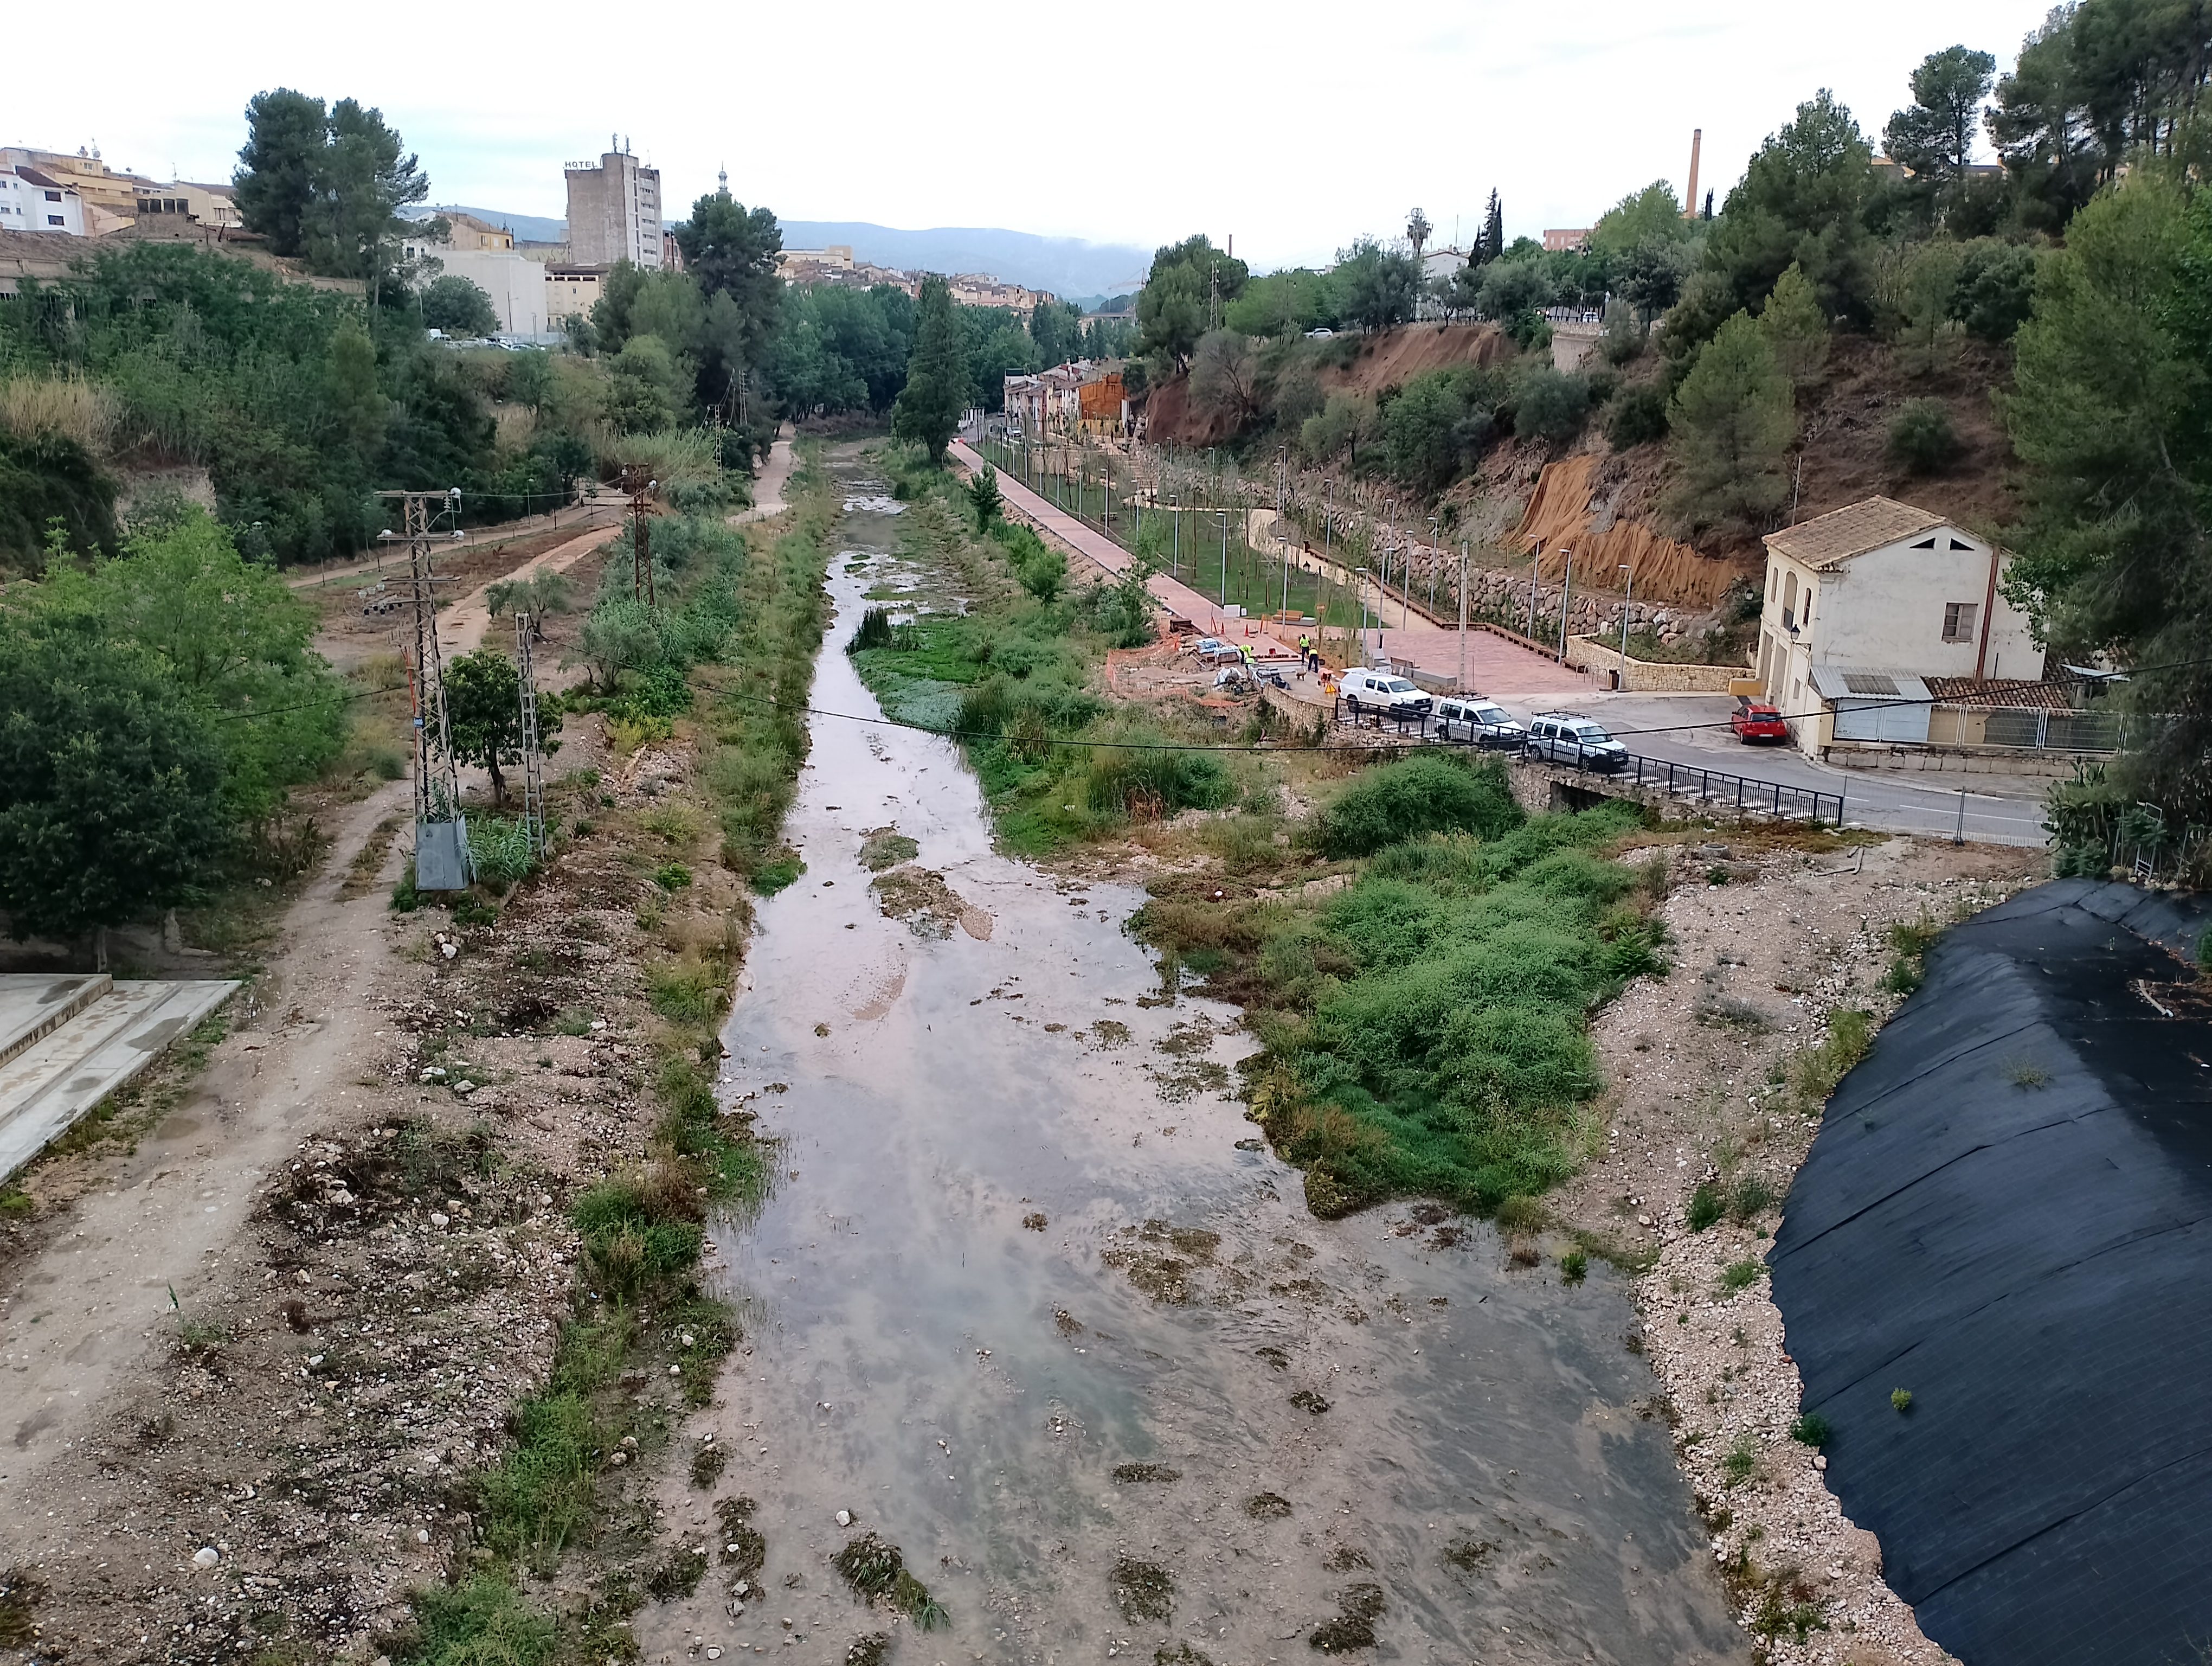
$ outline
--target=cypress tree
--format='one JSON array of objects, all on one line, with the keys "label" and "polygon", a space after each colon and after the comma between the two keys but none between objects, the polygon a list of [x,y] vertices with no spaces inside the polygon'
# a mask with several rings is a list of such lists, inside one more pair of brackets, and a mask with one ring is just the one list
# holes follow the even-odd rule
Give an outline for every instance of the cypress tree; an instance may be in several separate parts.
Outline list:
[{"label": "cypress tree", "polygon": [[906,385],[896,398],[892,429],[896,437],[921,444],[927,452],[933,465],[941,465],[945,448],[956,431],[969,392],[964,340],[945,279],[933,274],[925,277],[919,299],[915,345],[909,362]]}]

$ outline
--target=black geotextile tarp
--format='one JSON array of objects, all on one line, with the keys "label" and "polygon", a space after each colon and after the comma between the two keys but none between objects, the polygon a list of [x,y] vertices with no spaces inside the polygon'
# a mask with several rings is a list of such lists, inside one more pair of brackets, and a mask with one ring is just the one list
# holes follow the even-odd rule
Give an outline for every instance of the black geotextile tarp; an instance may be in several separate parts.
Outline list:
[{"label": "black geotextile tarp", "polygon": [[[1793,1188],[1770,1261],[1790,1351],[1802,1372],[1806,1406],[1831,1421],[1828,1477],[1849,1517],[1880,1537],[1887,1578],[1931,1639],[1972,1666],[2199,1663],[2212,1632],[2212,1006],[2192,977],[2197,939],[2212,915],[2204,905],[2099,881],[2061,880],[2031,890],[1948,932],[1928,955],[1926,979],[1841,1085]],[[1908,1411],[1892,1408],[1895,1389],[1911,1391]]]}]

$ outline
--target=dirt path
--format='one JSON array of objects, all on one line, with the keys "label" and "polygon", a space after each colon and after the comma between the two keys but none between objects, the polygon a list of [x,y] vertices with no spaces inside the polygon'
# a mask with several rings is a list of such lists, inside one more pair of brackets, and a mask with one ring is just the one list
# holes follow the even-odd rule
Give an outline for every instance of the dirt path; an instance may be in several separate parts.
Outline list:
[{"label": "dirt path", "polygon": [[[392,990],[385,895],[405,854],[406,837],[386,822],[408,814],[412,783],[392,781],[346,810],[321,872],[283,918],[277,952],[255,989],[229,1012],[229,1030],[183,1104],[129,1155],[106,1164],[94,1186],[80,1195],[69,1231],[16,1267],[0,1292],[0,1356],[8,1384],[0,1397],[0,1515],[23,1522],[46,1460],[70,1444],[121,1372],[170,1345],[177,1313],[191,1314],[198,1290],[244,1225],[253,1189],[337,1101],[356,1095],[368,1060],[380,1055],[379,1016]],[[481,644],[491,625],[484,584],[440,616],[441,649],[464,654]],[[512,575],[569,568],[621,531],[601,526],[541,555]],[[346,897],[357,858],[367,865]]]},{"label": "dirt path", "polygon": [[447,654],[467,653],[481,644],[492,623],[487,598],[491,583],[520,581],[542,572],[565,572],[590,553],[615,539],[625,530],[619,525],[590,531],[539,556],[497,580],[489,581],[459,599],[439,616],[440,651]]},{"label": "dirt path", "polygon": [[755,507],[729,518],[732,525],[738,525],[769,519],[782,513],[787,505],[782,496],[794,465],[793,440],[787,431],[773,442],[770,454],[754,485]]},{"label": "dirt path", "polygon": [[[295,572],[285,580],[289,587],[295,590],[313,589],[359,576],[393,571],[395,561],[403,573],[404,544],[394,544],[356,561],[318,566],[311,570]],[[534,517],[528,520],[492,528],[481,528],[464,544],[441,545],[447,550],[477,550],[555,531],[555,522],[547,517]],[[592,525],[582,513],[568,523],[574,532],[581,533]],[[618,505],[601,504],[597,512],[614,514],[619,517]],[[601,530],[610,523],[600,522]]]},{"label": "dirt path", "polygon": [[7,1368],[0,1465],[0,1563],[21,1560],[49,1511],[35,1508],[43,1467],[78,1438],[118,1377],[170,1345],[174,1311],[187,1312],[244,1225],[255,1187],[332,1099],[346,1097],[378,1024],[388,956],[380,928],[386,906],[381,890],[346,900],[338,896],[355,856],[391,815],[404,811],[410,786],[392,782],[351,808],[324,873],[289,910],[283,926],[284,951],[230,1017],[230,1028],[184,1102],[133,1151],[106,1164],[96,1187],[81,1195],[69,1231],[17,1266],[0,1297],[0,1360]]}]

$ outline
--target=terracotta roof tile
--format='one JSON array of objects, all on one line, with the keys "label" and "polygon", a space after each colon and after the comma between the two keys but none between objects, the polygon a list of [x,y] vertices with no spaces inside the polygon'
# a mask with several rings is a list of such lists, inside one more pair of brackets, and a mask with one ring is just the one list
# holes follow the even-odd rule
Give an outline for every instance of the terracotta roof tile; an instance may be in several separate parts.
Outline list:
[{"label": "terracotta roof tile", "polygon": [[1933,698],[1948,705],[2020,709],[2069,710],[2073,708],[2063,684],[2032,679],[1984,679],[1929,677],[1923,678]]},{"label": "terracotta roof tile", "polygon": [[1771,550],[1818,569],[1833,567],[1846,559],[1947,523],[1947,517],[1883,497],[1870,498],[1765,536],[1764,543]]}]

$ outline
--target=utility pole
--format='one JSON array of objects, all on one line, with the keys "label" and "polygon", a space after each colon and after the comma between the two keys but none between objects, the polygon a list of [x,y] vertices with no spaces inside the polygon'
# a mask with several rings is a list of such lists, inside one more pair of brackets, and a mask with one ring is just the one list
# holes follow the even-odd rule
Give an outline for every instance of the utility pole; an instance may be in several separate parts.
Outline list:
[{"label": "utility pole", "polygon": [[1287,466],[1287,445],[1279,452],[1275,532],[1280,543],[1282,566],[1282,588],[1281,613],[1285,617],[1288,613],[1288,562],[1290,551],[1290,542],[1283,528],[1285,477]]},{"label": "utility pole", "polygon": [[532,858],[543,858],[547,848],[537,698],[534,685],[531,646],[537,623],[536,616],[518,611],[515,615],[517,664],[520,717],[525,830]]},{"label": "utility pole", "polygon": [[1622,616],[1620,678],[1620,687],[1625,690],[1627,687],[1627,648],[1629,631],[1629,614],[1632,605],[1633,586],[1633,569],[1629,564],[1620,564],[1619,570],[1626,575],[1626,594]]},{"label": "utility pole", "polygon": [[386,491],[379,496],[401,500],[410,564],[413,641],[409,657],[413,710],[416,885],[422,891],[460,891],[472,880],[465,820],[460,812],[457,767],[452,751],[437,628],[432,556],[431,504],[456,505],[460,496],[457,488],[450,492]]},{"label": "utility pole", "polygon": [[1468,541],[1463,538],[1459,581],[1459,648],[1458,691],[1463,694],[1468,692]]},{"label": "utility pole", "polygon": [[649,496],[658,482],[647,477],[647,471],[636,465],[625,465],[620,474],[619,485],[630,494],[634,551],[633,599],[646,600],[649,605],[657,605],[649,546]]},{"label": "utility pole", "polygon": [[1571,551],[1562,550],[1566,558],[1561,605],[1559,660],[1563,666],[1566,660],[1569,614],[1571,590]]},{"label": "utility pole", "polygon": [[1539,538],[1532,552],[1532,567],[1526,635],[1533,642],[1533,639],[1541,553],[1540,541]]}]

